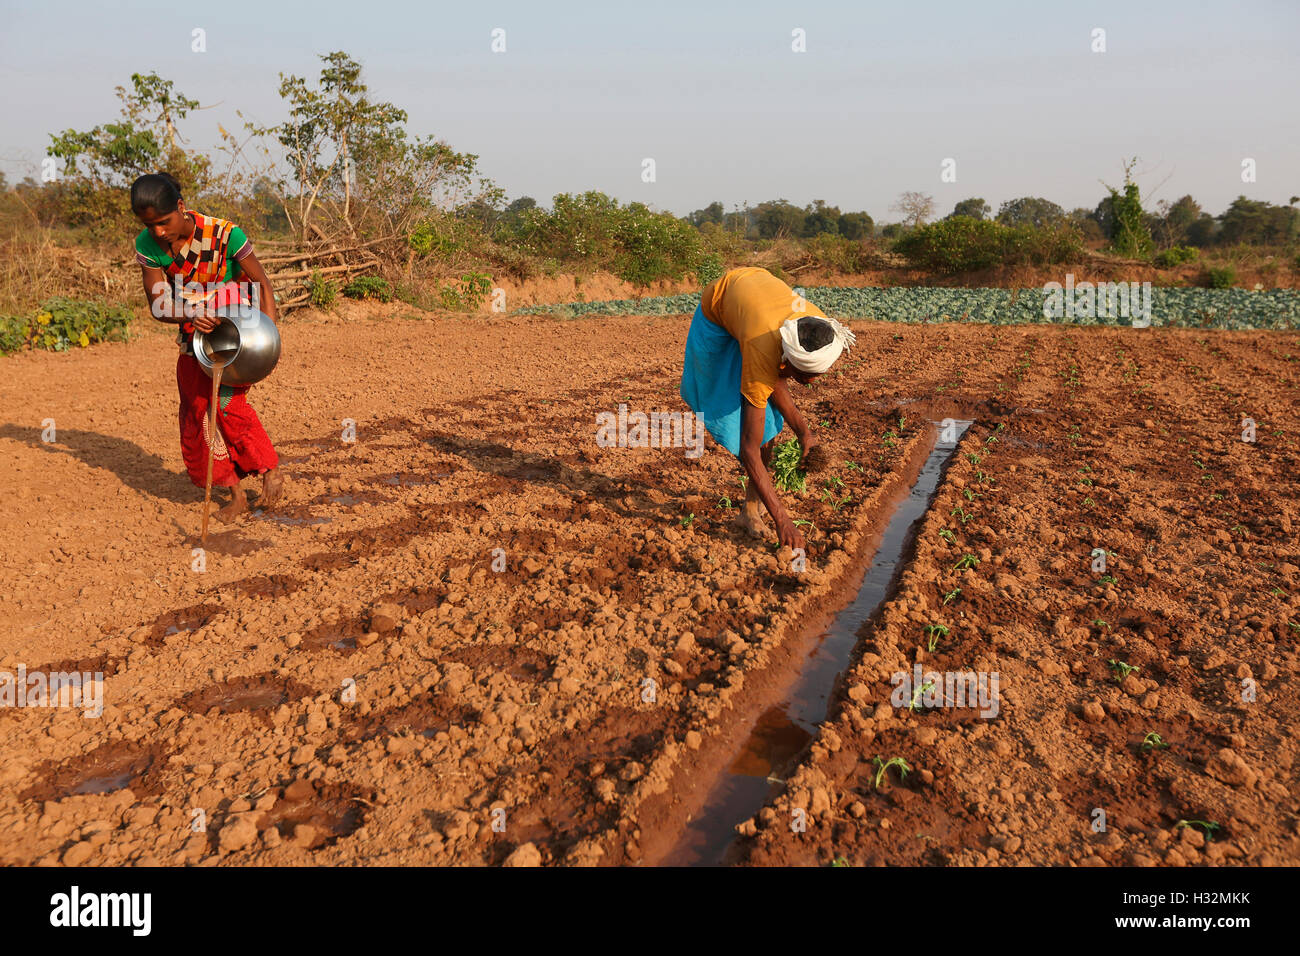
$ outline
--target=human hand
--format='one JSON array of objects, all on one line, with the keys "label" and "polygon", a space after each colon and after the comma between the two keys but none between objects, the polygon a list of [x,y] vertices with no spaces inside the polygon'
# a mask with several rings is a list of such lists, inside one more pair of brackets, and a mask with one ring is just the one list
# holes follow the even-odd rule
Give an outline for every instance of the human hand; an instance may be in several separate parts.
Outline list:
[{"label": "human hand", "polygon": [[799,529],[787,515],[782,515],[775,520],[780,545],[788,547],[794,550],[805,550],[805,540]]}]

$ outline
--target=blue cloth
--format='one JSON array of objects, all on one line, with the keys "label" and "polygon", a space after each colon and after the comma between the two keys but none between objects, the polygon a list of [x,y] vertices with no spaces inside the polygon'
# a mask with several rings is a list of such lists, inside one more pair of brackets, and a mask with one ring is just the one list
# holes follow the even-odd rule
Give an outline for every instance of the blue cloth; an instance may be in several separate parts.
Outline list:
[{"label": "blue cloth", "polygon": [[[679,393],[683,400],[704,423],[711,436],[734,456],[739,457],[743,398],[740,392],[742,361],[739,345],[729,333],[706,318],[698,305],[689,329],[685,352],[684,366]],[[778,435],[784,427],[784,419],[769,400],[766,407],[764,432],[762,444],[766,444]]]}]

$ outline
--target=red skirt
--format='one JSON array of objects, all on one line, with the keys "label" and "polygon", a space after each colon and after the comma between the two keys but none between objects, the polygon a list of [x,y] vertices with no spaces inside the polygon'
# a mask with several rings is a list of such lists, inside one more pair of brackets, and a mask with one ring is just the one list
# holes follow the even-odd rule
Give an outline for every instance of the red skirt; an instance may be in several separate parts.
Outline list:
[{"label": "red skirt", "polygon": [[[255,411],[246,401],[247,386],[222,387],[216,417],[218,429],[213,466],[213,485],[233,488],[245,476],[278,467],[278,456]],[[176,374],[180,397],[179,418],[183,459],[192,482],[200,488],[206,485],[208,450],[208,411],[212,382],[193,355],[182,354],[178,359]]]}]

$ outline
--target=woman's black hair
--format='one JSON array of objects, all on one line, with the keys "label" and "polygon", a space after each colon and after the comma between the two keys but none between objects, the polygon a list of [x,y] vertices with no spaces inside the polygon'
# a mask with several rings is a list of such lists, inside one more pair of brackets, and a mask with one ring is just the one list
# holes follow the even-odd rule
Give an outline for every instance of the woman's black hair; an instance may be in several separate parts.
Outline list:
[{"label": "woman's black hair", "polygon": [[801,347],[806,351],[815,351],[830,343],[835,337],[834,330],[828,321],[814,316],[805,316],[800,318],[797,323],[798,340]]},{"label": "woman's black hair", "polygon": [[132,211],[138,214],[148,207],[163,215],[175,211],[182,197],[180,183],[167,172],[141,175],[132,184],[130,194]]}]

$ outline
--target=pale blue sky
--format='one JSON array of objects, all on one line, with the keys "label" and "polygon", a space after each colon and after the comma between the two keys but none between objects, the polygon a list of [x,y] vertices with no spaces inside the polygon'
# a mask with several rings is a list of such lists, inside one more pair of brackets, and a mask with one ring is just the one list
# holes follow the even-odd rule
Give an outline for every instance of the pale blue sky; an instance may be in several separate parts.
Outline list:
[{"label": "pale blue sky", "polygon": [[[927,2],[770,2],[533,3],[261,2],[230,0],[196,7],[140,0],[100,3],[0,0],[0,79],[6,92],[0,112],[0,167],[12,181],[36,169],[51,132],[88,128],[117,116],[114,88],[135,72],[156,71],[207,107],[181,127],[193,146],[216,143],[216,123],[237,127],[236,108],[267,124],[282,118],[277,73],[318,74],[318,54],[341,48],[362,62],[373,94],[407,109],[413,134],[432,133],[480,157],[481,167],[513,197],[595,189],[683,214],[717,199],[728,205],[782,197],[802,205],[817,197],[886,222],[890,203],[905,189],[931,193],[943,214],[960,198],[981,195],[993,205],[1019,195],[1042,195],[1067,207],[1096,205],[1106,182],[1119,182],[1121,156],[1141,156],[1141,184],[1153,202],[1190,193],[1215,214],[1239,194],[1282,203],[1300,191],[1300,77],[1295,49],[1300,37],[1300,2],[1290,0],[1087,2],[931,0]],[[957,160],[957,183],[940,182],[940,163],[949,156]],[[190,52],[192,28],[207,29],[207,53]],[[1241,183],[1242,158],[1257,160],[1258,182]],[[1105,28],[1108,52],[1091,53],[1091,30]],[[489,50],[494,27],[506,29],[507,53]],[[641,160],[656,159],[657,182],[641,182]],[[806,30],[807,53],[791,52],[791,30]]]}]

